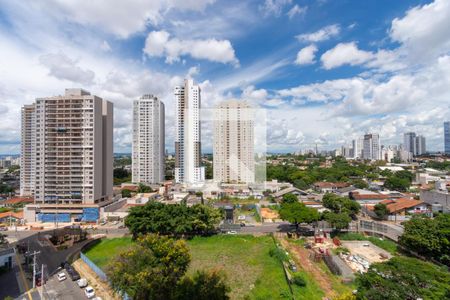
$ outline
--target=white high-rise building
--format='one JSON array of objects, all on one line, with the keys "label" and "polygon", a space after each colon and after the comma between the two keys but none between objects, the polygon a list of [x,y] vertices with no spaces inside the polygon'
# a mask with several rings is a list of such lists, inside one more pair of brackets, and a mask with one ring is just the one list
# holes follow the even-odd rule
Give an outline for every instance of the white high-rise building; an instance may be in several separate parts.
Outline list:
[{"label": "white high-rise building", "polygon": [[36,137],[35,132],[35,104],[29,105],[23,105],[21,112],[21,124],[22,122],[21,131],[21,140],[20,173],[20,196],[32,196],[34,193],[35,181],[35,158],[36,148],[35,141]]},{"label": "white high-rise building", "polygon": [[175,149],[175,179],[177,183],[195,184],[203,182],[205,178],[205,169],[201,165],[201,131],[200,118],[201,96],[201,91],[199,85],[194,85],[193,80],[185,78],[184,85],[175,87],[174,91],[176,103],[177,118],[176,126]]},{"label": "white high-rise building", "polygon": [[366,134],[364,135],[363,146],[363,157],[364,159],[373,160],[380,160],[381,158],[381,151],[380,138],[378,134],[374,133],[369,133],[371,134]]},{"label": "white high-rise building", "polygon": [[255,164],[254,141],[254,110],[245,102],[232,100],[221,103],[217,106],[214,112],[213,160],[213,165],[214,181],[218,182],[233,183],[255,183]]},{"label": "white high-rise building", "polygon": [[153,184],[163,182],[165,177],[165,111],[164,104],[156,97],[152,95],[144,95],[139,99],[134,101],[133,108],[133,132],[132,155],[132,181],[138,183]]},{"label": "white high-rise building", "polygon": [[364,139],[361,137],[357,139],[352,141],[352,145],[353,151],[352,150],[353,157],[354,159],[363,158],[363,151]]},{"label": "white high-rise building", "polygon": [[[35,184],[34,196],[35,204],[29,206],[25,212],[27,220],[39,219],[43,221],[57,219],[66,222],[78,218],[88,221],[98,219],[98,208],[112,201],[113,173],[113,104],[81,89],[65,89],[65,95],[36,99],[34,116],[35,128],[35,152],[30,155],[34,156],[35,164],[34,180]],[[25,138],[21,143],[27,143]],[[23,154],[27,155],[27,148]],[[40,217],[35,216],[39,213]]]}]

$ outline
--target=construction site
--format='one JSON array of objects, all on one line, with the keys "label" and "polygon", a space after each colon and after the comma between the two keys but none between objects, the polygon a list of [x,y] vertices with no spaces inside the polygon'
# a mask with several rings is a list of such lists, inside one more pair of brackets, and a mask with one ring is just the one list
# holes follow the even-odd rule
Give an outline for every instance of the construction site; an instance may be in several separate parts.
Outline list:
[{"label": "construction site", "polygon": [[340,241],[337,237],[331,238],[326,232],[319,231],[312,237],[306,238],[305,248],[310,249],[311,259],[317,262],[323,259],[326,264],[333,274],[342,276],[344,281],[350,281],[354,279],[354,273],[358,272],[359,273],[367,272],[371,264],[385,261],[390,259],[392,256],[389,252],[375,245],[369,241]]}]

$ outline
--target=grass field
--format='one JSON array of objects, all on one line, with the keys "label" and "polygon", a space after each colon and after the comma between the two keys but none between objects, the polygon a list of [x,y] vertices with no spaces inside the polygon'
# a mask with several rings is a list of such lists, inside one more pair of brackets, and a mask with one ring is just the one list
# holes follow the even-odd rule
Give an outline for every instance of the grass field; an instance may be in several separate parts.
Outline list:
[{"label": "grass field", "polygon": [[[195,270],[216,268],[222,270],[226,275],[231,291],[230,295],[231,299],[290,299],[290,293],[281,264],[276,258],[269,255],[269,251],[276,247],[270,235],[258,237],[242,235],[217,235],[210,237],[198,237],[188,241],[192,259],[188,273],[192,274]],[[100,267],[105,267],[111,257],[119,251],[126,248],[131,242],[130,238],[104,239],[86,252],[87,256]],[[294,294],[309,294],[317,292],[311,279],[305,274],[308,285],[302,288],[294,286]],[[309,299],[303,297],[294,299]]]},{"label": "grass field", "polygon": [[132,242],[130,237],[123,237],[125,238],[102,239],[101,242],[88,249],[85,253],[91,261],[101,268],[104,268],[110,260],[114,255],[122,250],[126,249]]}]

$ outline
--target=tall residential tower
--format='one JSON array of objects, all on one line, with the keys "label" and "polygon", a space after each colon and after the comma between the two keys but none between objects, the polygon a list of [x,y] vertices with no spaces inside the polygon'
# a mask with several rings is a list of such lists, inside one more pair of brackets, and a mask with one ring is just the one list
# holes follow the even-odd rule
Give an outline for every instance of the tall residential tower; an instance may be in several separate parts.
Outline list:
[{"label": "tall residential tower", "polygon": [[444,153],[448,155],[450,155],[450,122],[446,121],[448,122],[444,122]]},{"label": "tall residential tower", "polygon": [[[113,169],[113,103],[104,100],[81,89],[66,89],[65,95],[36,99],[34,116],[35,136],[35,151],[30,154],[35,159],[34,184],[34,190],[35,206],[31,205],[25,214],[33,210],[35,214],[40,213],[41,220],[63,219],[67,221],[78,218],[85,220],[93,220],[98,219],[98,207],[104,205],[112,201]],[[22,155],[27,156],[29,150],[25,146]],[[28,139],[23,137],[22,144],[26,144]],[[21,125],[26,128],[27,120]],[[25,217],[30,220],[30,214]],[[94,209],[89,211],[89,207]]]},{"label": "tall residential tower", "polygon": [[134,101],[133,108],[133,133],[132,156],[132,181],[136,183],[154,184],[164,181],[165,175],[165,111],[164,104],[156,97],[152,95],[144,95],[139,99]]},{"label": "tall residential tower", "polygon": [[205,178],[205,169],[201,165],[201,129],[200,118],[201,96],[201,91],[199,85],[194,85],[193,80],[185,78],[184,85],[175,87],[174,91],[176,103],[176,113],[177,111],[176,121],[175,154],[175,179],[177,183],[181,183],[194,184],[203,182]]},{"label": "tall residential tower", "polygon": [[254,141],[254,110],[245,102],[232,100],[224,102],[218,105],[214,112],[213,160],[213,165],[214,181],[229,183],[255,183],[255,164]]},{"label": "tall residential tower", "polygon": [[36,138],[35,131],[35,104],[30,105],[23,105],[21,112],[21,120],[22,124],[21,131],[21,136],[22,144],[21,142],[20,171],[20,196],[34,196],[35,178],[35,160],[36,146],[35,142]]},{"label": "tall residential tower", "polygon": [[381,150],[380,139],[379,134],[375,133],[369,133],[371,134],[366,134],[364,135],[363,146],[363,157],[364,159],[373,160],[380,160],[381,158]]}]

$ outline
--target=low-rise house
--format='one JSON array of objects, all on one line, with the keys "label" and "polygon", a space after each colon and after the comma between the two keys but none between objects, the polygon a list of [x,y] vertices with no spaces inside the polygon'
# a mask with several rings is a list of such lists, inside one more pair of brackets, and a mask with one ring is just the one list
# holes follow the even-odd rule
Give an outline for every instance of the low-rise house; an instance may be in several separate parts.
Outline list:
[{"label": "low-rise house", "polygon": [[349,197],[349,193],[358,189],[352,185],[351,186],[340,188],[338,188],[335,192],[338,196],[343,197]]},{"label": "low-rise house", "polygon": [[7,269],[11,269],[13,267],[13,263],[14,259],[13,258],[15,254],[15,252],[14,247],[4,247],[0,246],[0,267],[3,267]]},{"label": "low-rise house", "polygon": [[281,190],[277,192],[272,195],[277,201],[281,201],[284,195],[291,194],[295,195],[300,201],[307,200],[321,200],[323,196],[315,193],[310,193],[306,191],[299,189],[295,187],[290,187]]},{"label": "low-rise house", "polygon": [[338,190],[340,188],[342,188],[350,186],[350,183],[342,182],[317,182],[315,183],[314,184],[314,189],[322,193],[334,192]]},{"label": "low-rise house", "polygon": [[34,203],[34,198],[30,197],[13,197],[4,201],[0,202],[0,205],[4,207],[8,207],[21,206],[19,205],[25,206],[26,204],[30,204]]},{"label": "low-rise house", "polygon": [[[389,212],[386,218],[390,221],[402,221],[409,220],[413,215],[420,214],[430,214],[430,208],[427,204],[422,201],[418,200],[403,198],[397,199],[387,199],[378,203],[385,204]],[[376,218],[376,214],[374,212],[374,206],[371,206],[368,211],[369,215]],[[370,213],[371,210],[374,213]]]},{"label": "low-rise house", "polygon": [[16,212],[10,211],[6,212],[0,213],[0,223],[11,224],[11,223],[18,224],[22,224],[24,221],[24,217],[23,211]]}]

